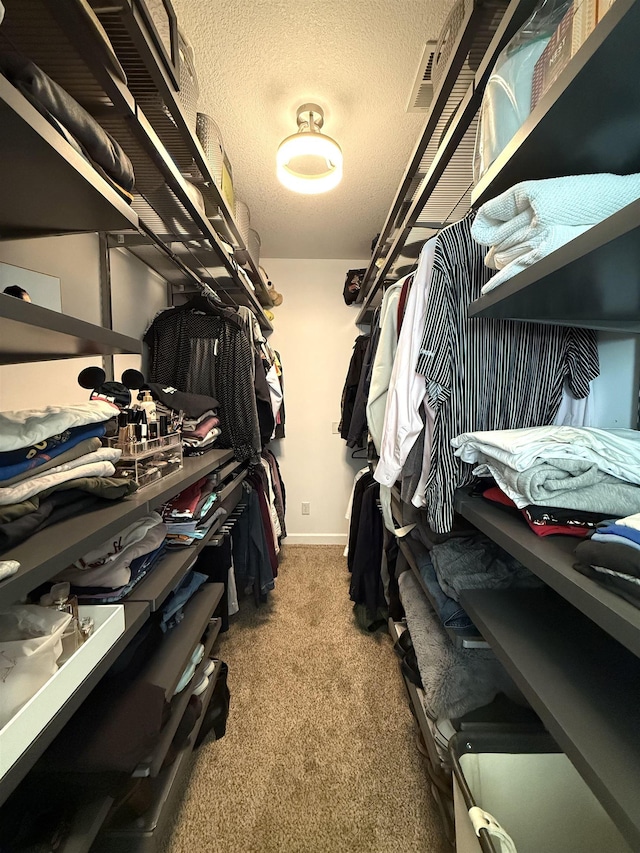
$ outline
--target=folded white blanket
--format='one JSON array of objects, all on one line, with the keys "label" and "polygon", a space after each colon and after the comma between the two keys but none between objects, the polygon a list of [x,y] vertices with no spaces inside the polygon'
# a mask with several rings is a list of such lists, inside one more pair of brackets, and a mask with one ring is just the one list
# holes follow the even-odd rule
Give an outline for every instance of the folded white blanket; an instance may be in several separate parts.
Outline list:
[{"label": "folded white blanket", "polygon": [[33,480],[22,481],[14,486],[0,489],[0,506],[8,505],[24,501],[55,485],[81,478],[92,477],[109,477],[114,475],[116,469],[111,461],[99,461],[88,464],[81,465],[70,470],[62,471],[54,475],[50,472]]},{"label": "folded white blanket", "polygon": [[539,461],[557,458],[584,460],[592,462],[602,471],[629,483],[640,484],[640,432],[629,429],[619,429],[605,430],[592,427],[545,426],[523,429],[468,432],[457,436],[452,441],[456,456],[469,463],[480,464],[495,460],[517,471],[524,471]]},{"label": "folded white blanket", "polygon": [[118,407],[106,401],[94,400],[68,406],[51,406],[41,409],[0,412],[0,453],[34,445],[69,428],[103,422],[117,415],[119,411]]},{"label": "folded white blanket", "polygon": [[483,293],[491,290],[568,242],[601,221],[640,197],[640,174],[621,176],[604,173],[592,175],[582,175],[521,182],[480,207],[472,227],[472,236],[479,244],[491,247],[484,261],[487,266],[500,270],[482,289]]}]

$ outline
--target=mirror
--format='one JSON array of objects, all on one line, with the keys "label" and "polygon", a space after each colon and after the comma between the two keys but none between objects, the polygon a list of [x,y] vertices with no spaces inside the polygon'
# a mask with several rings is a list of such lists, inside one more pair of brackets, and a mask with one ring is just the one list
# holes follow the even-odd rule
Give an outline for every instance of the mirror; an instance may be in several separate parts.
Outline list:
[{"label": "mirror", "polygon": [[0,262],[0,293],[4,293],[7,287],[18,287],[29,295],[32,303],[62,313],[60,279],[56,277]]}]

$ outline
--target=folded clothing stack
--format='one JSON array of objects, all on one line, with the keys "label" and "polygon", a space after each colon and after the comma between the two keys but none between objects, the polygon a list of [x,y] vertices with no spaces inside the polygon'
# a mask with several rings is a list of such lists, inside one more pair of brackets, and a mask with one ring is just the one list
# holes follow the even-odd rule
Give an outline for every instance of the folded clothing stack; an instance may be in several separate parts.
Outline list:
[{"label": "folded clothing stack", "polygon": [[590,577],[636,606],[640,608],[640,512],[600,526],[589,540],[579,543],[575,552],[579,561],[574,568]]},{"label": "folded clothing stack", "polygon": [[196,420],[185,420],[183,423],[182,438],[184,454],[188,456],[201,455],[212,449],[221,433],[219,418],[214,415],[212,411],[209,411]]},{"label": "folded clothing stack", "polygon": [[105,423],[119,413],[117,407],[103,400],[93,400],[70,406],[0,413],[0,552],[4,552],[47,526],[95,507],[100,500],[118,500],[135,491],[135,484],[115,476],[115,463],[122,453],[119,449],[103,448],[100,439],[106,432]]},{"label": "folded clothing stack", "polygon": [[480,207],[471,230],[472,238],[481,245],[490,247],[485,259],[486,266],[499,271],[482,288],[483,294],[490,291],[624,207],[640,198],[640,174],[621,176],[610,174],[596,174],[553,178],[536,181],[523,181]]},{"label": "folded clothing stack", "polygon": [[127,527],[118,535],[107,540],[59,573],[55,580],[70,582],[77,597],[85,603],[110,603],[119,601],[126,597],[139,582],[155,568],[163,553],[167,529],[158,513],[150,513]]},{"label": "folded clothing stack", "polygon": [[213,477],[203,477],[177,495],[168,503],[164,507],[162,512],[164,520],[167,526],[167,544],[175,546],[189,546],[203,538],[216,520],[227,513],[225,509],[217,506],[217,495],[214,490]]},{"label": "folded clothing stack", "polygon": [[537,535],[542,537],[552,535],[566,535],[581,538],[586,538],[594,531],[598,524],[607,518],[606,514],[567,509],[556,507],[546,507],[531,505],[521,509],[497,486],[493,486],[482,493],[483,498],[493,503],[512,510],[518,516],[523,517],[533,532]]},{"label": "folded clothing stack", "polygon": [[538,515],[545,508],[558,516],[560,510],[577,511],[607,518],[618,517],[640,512],[640,433],[634,430],[607,430],[590,427],[547,426],[524,429],[473,432],[459,435],[452,440],[456,455],[466,462],[477,465],[472,472],[479,477],[490,476],[519,509],[525,509]]},{"label": "folded clothing stack", "polygon": [[451,642],[439,620],[410,571],[404,571],[398,578],[400,597],[405,610],[407,622],[415,651],[424,694],[425,711],[433,718],[455,718],[488,704],[501,692],[512,697],[516,701],[522,701],[521,697],[508,675],[491,650],[479,649],[456,648]]},{"label": "folded clothing stack", "polygon": [[166,384],[150,382],[146,384],[157,403],[158,413],[164,413],[173,424],[181,424],[184,455],[189,456],[201,455],[213,448],[221,432],[218,414],[219,402],[214,398],[205,395],[186,393]]},{"label": "folded clothing stack", "polygon": [[19,54],[0,51],[0,71],[36,108],[65,139],[81,154],[129,201],[133,201],[134,174],[131,162],[116,140],[111,137],[83,107],[35,64]]}]

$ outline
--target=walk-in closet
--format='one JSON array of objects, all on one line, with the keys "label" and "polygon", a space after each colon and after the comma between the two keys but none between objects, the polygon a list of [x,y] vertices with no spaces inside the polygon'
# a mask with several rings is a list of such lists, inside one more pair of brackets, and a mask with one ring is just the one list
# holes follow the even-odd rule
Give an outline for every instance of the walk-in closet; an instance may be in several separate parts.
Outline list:
[{"label": "walk-in closet", "polygon": [[638,0],[235,0],[0,0],[0,853],[629,853],[640,850],[640,355],[640,95],[636,81],[640,15]]}]

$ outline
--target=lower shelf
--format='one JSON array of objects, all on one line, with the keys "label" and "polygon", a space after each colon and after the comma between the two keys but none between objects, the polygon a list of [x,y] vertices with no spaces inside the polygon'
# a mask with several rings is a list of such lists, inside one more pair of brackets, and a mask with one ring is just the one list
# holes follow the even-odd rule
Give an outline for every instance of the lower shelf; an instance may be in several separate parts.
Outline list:
[{"label": "lower shelf", "polygon": [[27,748],[0,779],[0,805],[6,799],[28,772],[50,744],[132,639],[146,620],[149,612],[147,603],[132,602],[124,604],[125,620],[125,628],[122,634],[69,696],[64,704],[51,720],[36,733]]},{"label": "lower shelf", "polygon": [[[443,626],[443,628],[453,645],[457,648],[465,648],[486,649],[490,647],[481,635],[475,632],[462,634],[450,628]],[[398,543],[401,550],[419,585],[425,596],[437,614],[437,609],[432,596],[421,574],[410,546],[404,539],[398,539]]]},{"label": "lower shelf", "polygon": [[[153,787],[153,804],[144,815],[131,823],[109,829],[99,836],[91,853],[159,853],[174,815],[177,803],[182,793],[190,768],[193,746],[201,728],[205,714],[202,714],[191,735],[189,744],[169,767],[165,768],[151,783]],[[208,705],[221,669],[219,660],[209,685],[203,696],[203,708]]]},{"label": "lower shelf", "polygon": [[563,750],[583,777],[634,850],[640,849],[640,743],[637,736],[640,725],[640,660],[551,590],[470,590],[463,593],[462,603],[489,641],[496,654]]}]

